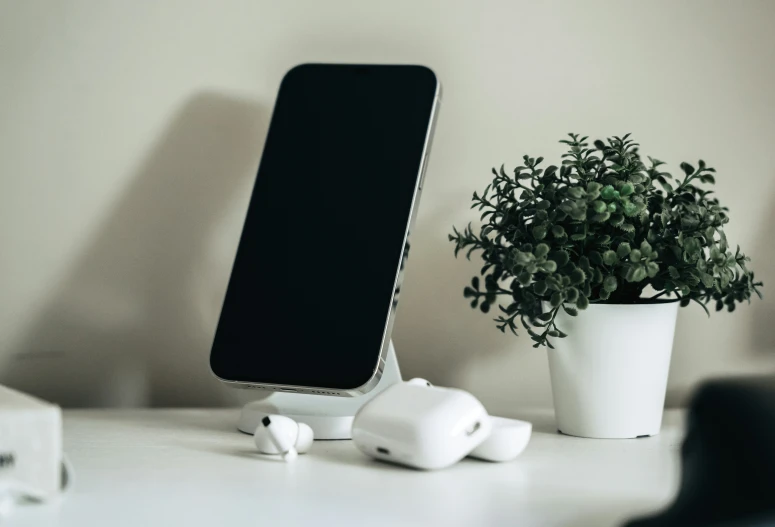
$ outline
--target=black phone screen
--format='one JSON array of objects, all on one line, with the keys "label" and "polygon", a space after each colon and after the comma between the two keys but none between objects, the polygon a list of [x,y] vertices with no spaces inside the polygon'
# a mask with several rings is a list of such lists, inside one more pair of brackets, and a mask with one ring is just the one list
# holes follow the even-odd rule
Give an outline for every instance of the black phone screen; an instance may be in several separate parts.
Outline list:
[{"label": "black phone screen", "polygon": [[377,367],[390,314],[392,299],[437,91],[437,79],[430,69],[419,66],[394,66],[305,64],[288,71],[281,84],[209,359],[214,373],[224,380],[355,390],[369,381]]}]

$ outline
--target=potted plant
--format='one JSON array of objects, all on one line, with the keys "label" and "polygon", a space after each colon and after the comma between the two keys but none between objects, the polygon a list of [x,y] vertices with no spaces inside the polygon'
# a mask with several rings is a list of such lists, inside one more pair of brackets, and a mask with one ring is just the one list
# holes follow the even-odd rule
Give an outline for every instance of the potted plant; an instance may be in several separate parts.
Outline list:
[{"label": "potted plant", "polygon": [[714,169],[699,161],[696,167],[682,162],[683,177],[675,179],[662,169],[663,162],[649,157],[645,163],[629,134],[588,145],[587,138],[571,133],[561,165],[542,166],[543,158],[523,157],[524,163],[508,175],[502,166],[482,193],[473,193],[473,207],[481,212],[482,225],[476,233],[471,225],[448,236],[455,245],[455,253],[480,253],[484,265],[463,294],[484,313],[498,309],[497,328],[517,334],[521,325],[538,347],[547,346],[557,424],[562,433],[586,437],[627,438],[659,433],[678,305],[698,304],[709,313],[706,304],[714,303],[716,309],[734,311],[736,304],[761,293],[743,252],[730,250],[722,227],[729,221],[727,211],[704,185],[715,183]]}]

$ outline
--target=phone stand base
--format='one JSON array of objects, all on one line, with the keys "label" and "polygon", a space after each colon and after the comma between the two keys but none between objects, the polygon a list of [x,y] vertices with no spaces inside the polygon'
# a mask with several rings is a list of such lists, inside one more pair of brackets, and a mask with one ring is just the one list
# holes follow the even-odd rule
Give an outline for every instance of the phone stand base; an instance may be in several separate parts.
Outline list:
[{"label": "phone stand base", "polygon": [[249,403],[242,408],[238,426],[238,430],[253,435],[262,418],[268,415],[283,415],[308,425],[313,429],[315,440],[336,440],[351,439],[351,429],[354,416],[360,407],[386,388],[402,380],[392,340],[390,341],[383,374],[376,387],[366,394],[355,397],[344,397],[304,394],[284,393],[274,393],[267,398]]}]

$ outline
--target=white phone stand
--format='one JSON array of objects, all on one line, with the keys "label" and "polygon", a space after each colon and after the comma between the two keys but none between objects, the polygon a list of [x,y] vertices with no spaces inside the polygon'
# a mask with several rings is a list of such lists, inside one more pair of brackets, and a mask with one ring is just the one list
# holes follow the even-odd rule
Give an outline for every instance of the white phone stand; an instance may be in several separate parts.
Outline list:
[{"label": "white phone stand", "polygon": [[305,423],[313,429],[315,440],[335,440],[350,439],[353,419],[360,407],[388,387],[402,380],[393,344],[391,339],[382,376],[376,387],[366,394],[356,397],[345,397],[287,393],[274,393],[267,398],[249,403],[242,408],[238,426],[239,431],[253,435],[262,418],[268,415],[281,415],[286,416],[298,422]]}]

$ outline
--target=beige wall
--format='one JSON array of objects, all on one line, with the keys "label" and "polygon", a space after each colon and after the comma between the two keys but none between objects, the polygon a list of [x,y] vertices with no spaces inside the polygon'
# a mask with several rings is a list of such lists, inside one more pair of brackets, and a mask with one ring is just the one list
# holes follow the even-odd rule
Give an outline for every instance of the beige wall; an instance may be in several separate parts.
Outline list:
[{"label": "beige wall", "polygon": [[[525,340],[499,334],[487,316],[469,309],[460,292],[478,265],[453,259],[446,233],[474,217],[467,211],[471,192],[489,182],[491,165],[515,165],[524,153],[556,157],[562,150],[556,141],[571,130],[597,137],[633,132],[646,153],[677,164],[702,157],[719,170],[718,192],[731,209],[730,238],[751,253],[758,276],[775,288],[775,65],[775,1],[692,1],[586,2],[255,1],[0,0],[0,380],[70,405],[230,405],[252,395],[220,388],[208,372],[207,357],[278,82],[289,67],[304,61],[413,62],[430,65],[444,82],[445,94],[394,336],[404,373],[471,389],[493,408],[552,403],[546,359]],[[678,404],[699,380],[712,375],[775,370],[775,294],[760,303],[708,319],[698,307],[681,311],[670,380],[669,403]]]}]

